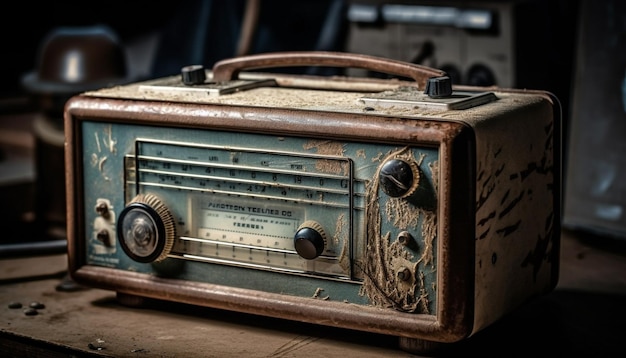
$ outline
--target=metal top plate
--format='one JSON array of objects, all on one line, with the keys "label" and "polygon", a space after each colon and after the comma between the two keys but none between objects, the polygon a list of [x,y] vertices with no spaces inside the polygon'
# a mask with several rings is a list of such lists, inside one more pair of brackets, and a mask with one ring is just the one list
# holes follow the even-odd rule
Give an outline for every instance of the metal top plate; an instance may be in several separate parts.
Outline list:
[{"label": "metal top plate", "polygon": [[451,96],[444,98],[431,98],[422,91],[414,87],[401,87],[393,91],[386,91],[376,94],[365,96],[360,99],[364,104],[374,107],[394,107],[417,108],[447,110],[460,110],[474,107],[495,101],[497,98],[494,93],[490,92],[458,91],[454,91]]}]

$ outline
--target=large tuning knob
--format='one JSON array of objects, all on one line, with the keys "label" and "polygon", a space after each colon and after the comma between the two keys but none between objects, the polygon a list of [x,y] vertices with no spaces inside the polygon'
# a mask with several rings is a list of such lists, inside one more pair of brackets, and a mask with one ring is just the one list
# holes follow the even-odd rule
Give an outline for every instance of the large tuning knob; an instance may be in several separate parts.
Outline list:
[{"label": "large tuning knob", "polygon": [[322,254],[326,245],[326,235],[322,226],[315,221],[309,220],[300,225],[294,237],[294,243],[295,249],[300,256],[309,260],[316,258]]},{"label": "large tuning knob", "polygon": [[416,161],[399,159],[394,158],[386,161],[380,168],[378,176],[381,190],[391,198],[398,198],[407,201],[414,205],[427,210],[432,210],[436,208],[436,198],[434,190],[427,177],[422,178],[420,169]]},{"label": "large tuning knob", "polygon": [[149,194],[139,194],[123,209],[119,216],[117,230],[118,237],[122,248],[129,257],[138,262],[147,263],[155,261],[160,261],[167,257],[173,245],[174,240],[176,236],[175,223],[173,217],[165,205],[155,195]]},{"label": "large tuning knob", "polygon": [[391,159],[384,163],[379,172],[379,180],[382,191],[391,197],[408,197],[412,195],[419,185],[420,177],[420,173],[416,163],[412,161],[410,162],[399,159]]}]

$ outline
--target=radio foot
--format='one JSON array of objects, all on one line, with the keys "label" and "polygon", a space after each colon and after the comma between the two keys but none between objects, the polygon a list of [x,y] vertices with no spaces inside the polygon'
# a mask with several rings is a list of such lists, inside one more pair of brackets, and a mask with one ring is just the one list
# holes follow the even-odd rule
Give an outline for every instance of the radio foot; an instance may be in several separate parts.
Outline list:
[{"label": "radio foot", "polygon": [[85,289],[86,288],[82,286],[75,282],[68,273],[63,278],[55,287],[56,291],[63,292],[73,292]]},{"label": "radio foot", "polygon": [[139,296],[120,292],[116,292],[116,298],[118,302],[122,305],[130,307],[139,308],[144,307],[147,303],[147,299],[144,297]]},{"label": "radio foot", "polygon": [[437,353],[450,344],[447,343],[437,342],[414,338],[403,337],[399,337],[399,349],[412,354],[425,355],[429,355]]}]

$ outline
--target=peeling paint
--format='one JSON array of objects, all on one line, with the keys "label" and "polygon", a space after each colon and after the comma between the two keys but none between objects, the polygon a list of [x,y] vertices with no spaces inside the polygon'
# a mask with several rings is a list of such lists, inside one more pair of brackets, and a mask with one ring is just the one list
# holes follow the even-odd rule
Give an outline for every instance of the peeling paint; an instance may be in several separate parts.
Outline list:
[{"label": "peeling paint", "polygon": [[[318,154],[327,155],[340,156],[344,156],[344,144],[336,141],[322,140],[312,140],[303,144],[303,149],[307,150],[316,149]],[[316,169],[321,172],[325,173],[349,175],[349,166],[347,162],[343,161],[327,160],[321,159],[316,162]]]},{"label": "peeling paint", "polygon": [[370,160],[373,162],[381,162],[384,155],[383,153],[378,153],[377,156],[374,157]]},{"label": "peeling paint", "polygon": [[98,159],[98,155],[96,153],[92,153],[90,158],[90,162],[93,167],[97,166],[99,161]]},{"label": "peeling paint", "polygon": [[436,193],[439,192],[439,171],[440,173],[439,165],[439,161],[436,160],[428,164],[429,168],[431,172],[432,183],[435,191]]},{"label": "peeling paint", "polygon": [[105,140],[105,146],[110,152],[114,154],[117,150],[116,146],[117,142],[112,136],[112,127],[109,125],[104,129],[104,133],[106,137]]},{"label": "peeling paint", "polygon": [[323,288],[319,287],[317,287],[313,295],[312,294],[312,298],[317,299],[327,300],[331,297],[328,296],[320,297],[321,293],[325,290]]},{"label": "peeling paint", "polygon": [[97,133],[94,133],[95,141],[98,153],[100,153],[102,151],[101,146],[98,135]]},{"label": "peeling paint", "polygon": [[427,211],[422,211],[423,219],[422,228],[422,232],[423,244],[424,246],[422,255],[418,261],[418,263],[423,261],[424,265],[434,265],[434,243],[437,233],[437,217],[435,213]]},{"label": "peeling paint", "polygon": [[342,213],[338,218],[336,222],[335,233],[333,237],[333,241],[337,247],[342,241],[341,251],[339,255],[338,262],[341,268],[346,272],[350,272],[351,268],[350,247],[350,241],[347,236],[344,232],[344,228],[348,226],[347,225],[345,214]]},{"label": "peeling paint", "polygon": [[[412,312],[429,313],[429,299],[425,284],[425,275],[419,268],[420,263],[432,265],[434,256],[433,249],[436,232],[436,214],[412,206],[405,200],[394,198],[388,198],[384,205],[384,210],[382,214],[378,195],[379,189],[379,181],[378,176],[374,176],[374,180],[368,185],[367,194],[367,235],[368,239],[366,263],[364,269],[365,278],[360,293],[369,298],[372,305],[387,308],[392,308],[406,312]],[[423,250],[420,258],[416,262],[411,252],[397,240],[390,241],[390,233],[381,234],[382,215],[398,229],[417,228],[422,217]],[[392,158],[400,158],[406,160],[415,160],[412,151],[408,148],[404,148],[388,155],[382,162]],[[397,276],[400,270],[404,271],[408,270],[411,274],[409,278]],[[420,163],[424,160],[424,156],[420,154]]]},{"label": "peeling paint", "polygon": [[[345,217],[345,213],[341,213],[336,221],[335,232],[333,236],[333,244],[338,245],[342,240],[344,228],[346,226]],[[342,241],[347,241],[344,237]]]},{"label": "peeling paint", "polygon": [[385,214],[388,222],[393,222],[394,226],[402,229],[406,229],[410,227],[414,228],[417,226],[419,218],[419,211],[418,211],[411,207],[409,205],[405,200],[397,198],[390,198],[385,205]]}]

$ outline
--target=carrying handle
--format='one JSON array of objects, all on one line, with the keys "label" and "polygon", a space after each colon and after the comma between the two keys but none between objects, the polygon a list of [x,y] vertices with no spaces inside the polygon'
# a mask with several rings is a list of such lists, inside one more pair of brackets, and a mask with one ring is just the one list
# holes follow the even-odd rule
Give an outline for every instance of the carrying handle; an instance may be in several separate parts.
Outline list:
[{"label": "carrying handle", "polygon": [[410,78],[418,83],[419,88],[424,88],[428,79],[432,77],[446,76],[446,72],[421,65],[367,55],[338,52],[316,51],[291,51],[289,52],[278,52],[252,55],[232,58],[219,61],[213,65],[213,81],[219,82],[237,79],[239,74],[242,70],[281,67],[314,66],[337,67],[349,67],[358,68]]}]

